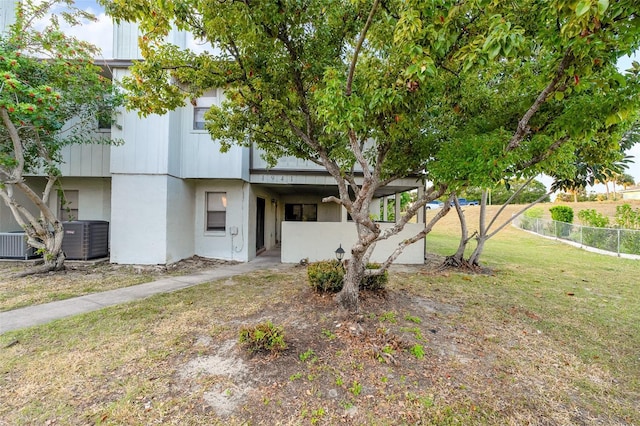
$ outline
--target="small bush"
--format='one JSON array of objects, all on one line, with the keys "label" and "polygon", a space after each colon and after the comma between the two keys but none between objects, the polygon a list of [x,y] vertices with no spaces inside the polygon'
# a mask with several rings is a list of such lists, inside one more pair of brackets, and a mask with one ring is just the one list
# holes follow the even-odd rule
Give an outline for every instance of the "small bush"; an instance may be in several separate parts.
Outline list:
[{"label": "small bush", "polygon": [[[388,270],[383,273],[378,275],[365,276],[360,284],[360,289],[369,290],[380,290],[384,288],[388,281]],[[381,265],[374,263],[367,263],[367,269],[380,269]]]},{"label": "small bush", "polygon": [[574,212],[572,208],[567,206],[563,206],[558,206],[550,207],[549,211],[551,212],[552,219],[556,221],[568,223],[573,223]]},{"label": "small bush", "polygon": [[616,223],[619,227],[626,229],[640,229],[640,209],[633,209],[630,205],[625,203],[625,204],[616,207],[616,213],[615,217]]},{"label": "small bush", "polygon": [[284,331],[282,327],[276,326],[268,320],[267,322],[258,324],[252,327],[241,327],[239,335],[239,342],[247,347],[249,351],[254,352],[260,352],[260,351],[276,353],[285,350],[287,346],[285,340]]},{"label": "small bush", "polygon": [[583,225],[592,227],[601,228],[605,228],[609,226],[609,219],[594,209],[586,209],[578,212],[578,217],[581,221]]},{"label": "small bush", "polygon": [[309,264],[307,268],[308,279],[311,286],[316,292],[338,292],[342,289],[345,272],[343,264],[337,261],[320,261]]},{"label": "small bush", "polygon": [[[332,293],[339,292],[343,286],[345,271],[343,264],[337,261],[320,261],[309,264],[307,268],[307,272],[310,285],[316,292],[327,292]],[[386,270],[383,274],[367,276],[363,277],[359,287],[362,290],[378,290],[383,289],[388,281],[388,273]],[[379,269],[381,265],[374,263],[367,263],[367,269]]]}]

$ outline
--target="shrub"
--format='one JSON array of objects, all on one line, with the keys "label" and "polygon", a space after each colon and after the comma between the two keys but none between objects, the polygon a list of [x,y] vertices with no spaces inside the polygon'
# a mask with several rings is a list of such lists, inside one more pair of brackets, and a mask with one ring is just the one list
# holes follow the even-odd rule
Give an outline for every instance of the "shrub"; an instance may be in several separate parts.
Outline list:
[{"label": "shrub", "polygon": [[586,209],[578,212],[578,217],[581,221],[583,225],[592,227],[601,228],[605,228],[609,226],[609,219],[594,209]]},{"label": "shrub", "polygon": [[239,342],[247,347],[250,352],[258,352],[262,351],[275,353],[280,352],[286,349],[285,337],[283,327],[275,326],[270,320],[252,327],[241,327],[239,334]]},{"label": "shrub", "polygon": [[[388,271],[383,271],[385,272],[379,275],[364,276],[360,285],[360,289],[369,290],[379,290],[383,289],[388,281]],[[379,269],[382,265],[375,263],[367,263],[367,269]]]},{"label": "shrub", "polygon": [[[343,264],[337,261],[320,261],[309,264],[307,268],[307,273],[310,285],[316,292],[328,292],[332,293],[339,292],[343,286],[345,271]],[[378,290],[383,289],[388,281],[388,272],[386,271],[382,274],[378,275],[364,276],[359,286],[361,290]],[[367,263],[367,269],[379,269],[381,265],[374,263]]]},{"label": "shrub", "polygon": [[311,286],[316,292],[339,292],[342,288],[345,271],[342,263],[338,261],[320,261],[309,264],[307,268],[308,279]]},{"label": "shrub", "polygon": [[616,207],[616,213],[615,218],[616,222],[621,228],[628,229],[640,229],[640,209],[633,210],[631,206],[625,203],[625,204]]},{"label": "shrub", "polygon": [[567,206],[558,206],[550,207],[549,211],[551,212],[552,219],[556,221],[568,223],[573,223],[573,219],[574,215],[572,208]]}]

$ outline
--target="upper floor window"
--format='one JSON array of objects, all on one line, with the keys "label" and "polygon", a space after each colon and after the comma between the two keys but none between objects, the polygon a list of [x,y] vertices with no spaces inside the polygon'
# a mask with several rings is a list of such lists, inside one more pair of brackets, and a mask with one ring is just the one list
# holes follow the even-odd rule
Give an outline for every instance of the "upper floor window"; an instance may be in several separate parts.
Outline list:
[{"label": "upper floor window", "polygon": [[63,221],[68,221],[77,220],[79,211],[78,209],[79,199],[79,190],[66,190],[61,193],[59,200],[59,218]]},{"label": "upper floor window", "polygon": [[205,113],[209,110],[211,106],[219,103],[218,96],[218,89],[212,89],[203,93],[201,97],[193,99],[191,102],[193,106],[193,130],[205,130]]},{"label": "upper floor window", "polygon": [[285,204],[285,221],[317,221],[317,204]]},{"label": "upper floor window", "polygon": [[204,116],[207,110],[208,112],[209,108],[210,107],[194,107],[194,109],[193,130],[204,130],[205,128],[205,120]]},{"label": "upper floor window", "polygon": [[227,194],[224,192],[206,192],[206,231],[225,231],[226,225]]}]

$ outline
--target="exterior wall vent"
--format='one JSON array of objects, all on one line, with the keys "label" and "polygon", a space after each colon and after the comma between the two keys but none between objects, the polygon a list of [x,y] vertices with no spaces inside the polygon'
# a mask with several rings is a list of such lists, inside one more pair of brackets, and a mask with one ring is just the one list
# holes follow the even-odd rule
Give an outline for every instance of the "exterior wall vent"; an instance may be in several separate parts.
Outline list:
[{"label": "exterior wall vent", "polygon": [[0,258],[19,259],[27,259],[37,257],[35,248],[29,246],[26,241],[26,234],[20,230],[15,232],[6,232],[0,233]]},{"label": "exterior wall vent", "polygon": [[105,221],[98,221],[82,220],[78,221],[63,222],[64,232],[62,247],[67,259],[72,260],[86,260],[94,258],[105,257],[109,256],[109,222]]}]

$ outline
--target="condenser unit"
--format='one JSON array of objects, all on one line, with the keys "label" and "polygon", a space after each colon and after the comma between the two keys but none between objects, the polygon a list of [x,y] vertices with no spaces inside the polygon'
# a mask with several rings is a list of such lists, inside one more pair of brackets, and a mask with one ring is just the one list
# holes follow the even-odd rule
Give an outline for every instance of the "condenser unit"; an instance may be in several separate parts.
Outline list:
[{"label": "condenser unit", "polygon": [[67,259],[72,260],[85,260],[103,257],[107,257],[109,253],[109,222],[105,221],[87,220],[63,222],[64,232],[62,247]]},{"label": "condenser unit", "polygon": [[11,259],[27,259],[37,257],[36,250],[27,244],[26,239],[26,234],[22,231],[18,231],[14,232],[6,232],[0,233],[0,258]]}]

